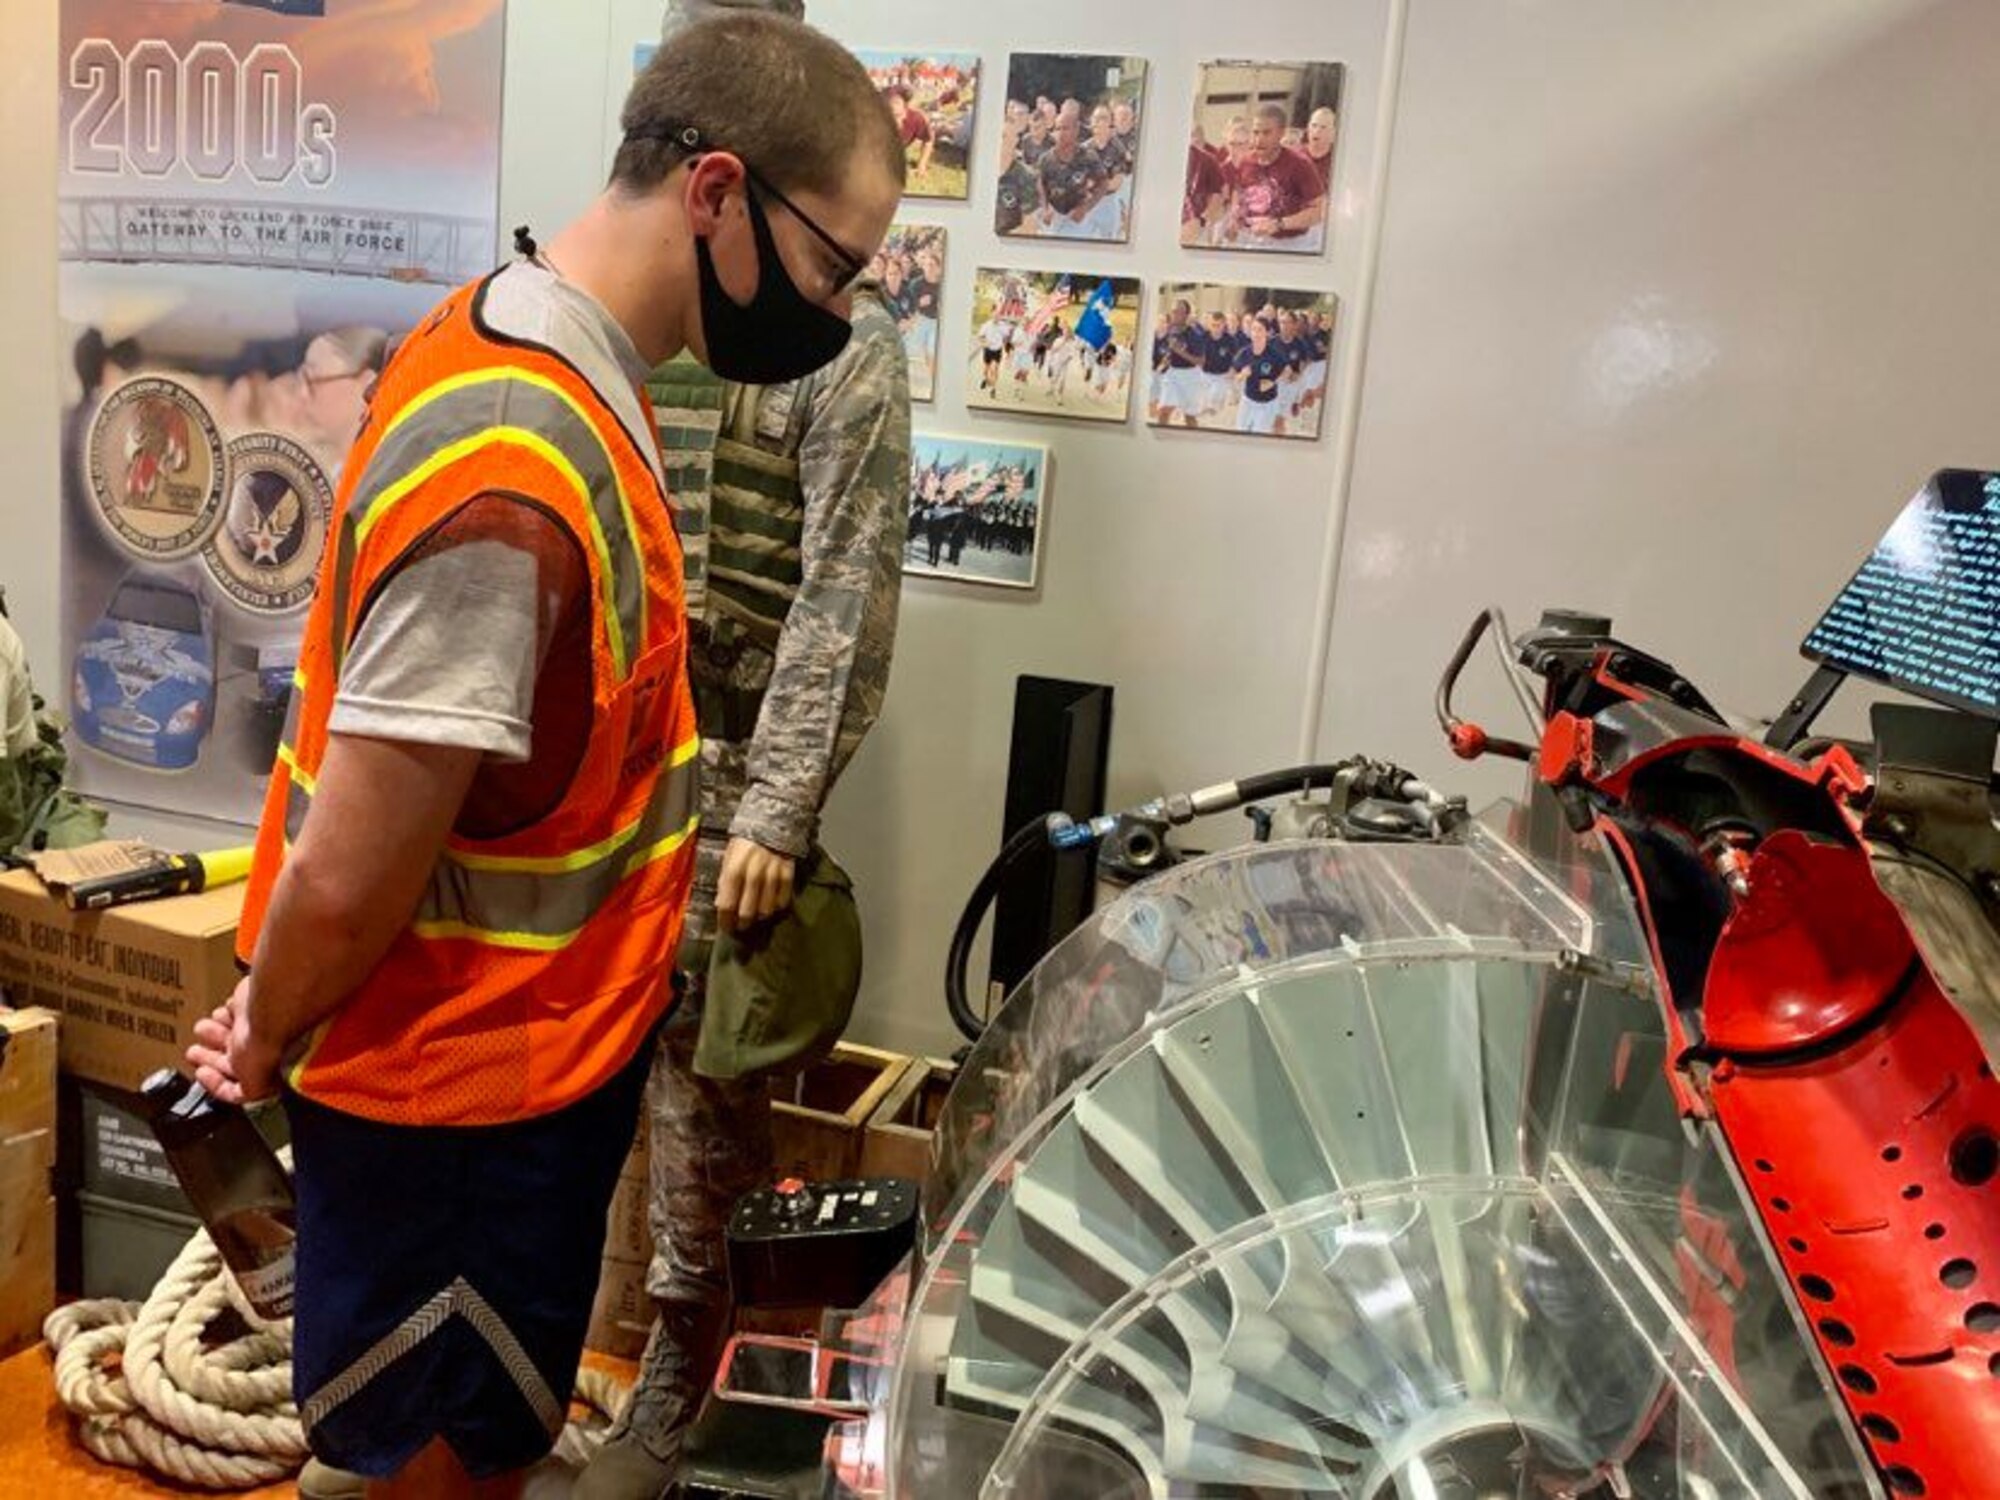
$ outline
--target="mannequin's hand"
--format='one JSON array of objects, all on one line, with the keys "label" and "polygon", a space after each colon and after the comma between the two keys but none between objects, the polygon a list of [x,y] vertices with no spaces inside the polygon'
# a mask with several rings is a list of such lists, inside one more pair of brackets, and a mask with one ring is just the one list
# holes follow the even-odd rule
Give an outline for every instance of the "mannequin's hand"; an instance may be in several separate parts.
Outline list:
[{"label": "mannequin's hand", "polygon": [[761,922],[784,910],[791,903],[796,861],[745,838],[732,838],[726,850],[718,884],[717,913],[721,930],[729,932]]}]

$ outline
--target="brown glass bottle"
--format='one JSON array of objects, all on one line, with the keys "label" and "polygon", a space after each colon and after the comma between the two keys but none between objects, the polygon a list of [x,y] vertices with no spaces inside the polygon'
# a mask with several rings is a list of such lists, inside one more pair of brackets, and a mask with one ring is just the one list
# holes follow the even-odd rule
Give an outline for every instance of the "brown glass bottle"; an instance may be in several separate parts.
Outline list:
[{"label": "brown glass bottle", "polygon": [[169,1069],[147,1077],[142,1088],[149,1120],[177,1178],[250,1305],[267,1321],[291,1316],[294,1298],[295,1204],[289,1174],[244,1110],[217,1100],[195,1082]]}]

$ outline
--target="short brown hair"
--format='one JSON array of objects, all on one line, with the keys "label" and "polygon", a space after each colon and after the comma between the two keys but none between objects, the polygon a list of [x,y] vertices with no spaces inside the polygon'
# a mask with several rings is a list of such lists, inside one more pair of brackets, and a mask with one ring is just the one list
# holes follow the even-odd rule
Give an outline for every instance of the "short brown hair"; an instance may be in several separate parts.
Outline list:
[{"label": "short brown hair", "polygon": [[905,179],[906,159],[897,124],[857,58],[824,34],[797,21],[765,13],[737,12],[703,19],[665,41],[633,85],[620,116],[624,137],[613,163],[612,185],[640,193],[658,185],[686,158],[686,149],[668,137],[672,131],[692,126],[708,147],[732,152],[780,191],[805,190],[837,195],[861,152],[874,157],[899,187]]}]

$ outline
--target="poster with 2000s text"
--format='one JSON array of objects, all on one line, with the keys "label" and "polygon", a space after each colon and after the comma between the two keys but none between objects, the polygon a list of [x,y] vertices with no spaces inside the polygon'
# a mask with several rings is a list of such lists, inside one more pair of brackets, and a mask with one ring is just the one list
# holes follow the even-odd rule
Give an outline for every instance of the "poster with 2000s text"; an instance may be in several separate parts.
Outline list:
[{"label": "poster with 2000s text", "polygon": [[449,291],[495,264],[504,0],[61,0],[60,313],[64,328],[62,455],[66,683],[56,692],[68,717],[77,785],[95,797],[242,822],[255,819],[282,728],[308,602],[330,530],[343,462],[373,381],[400,337]]}]

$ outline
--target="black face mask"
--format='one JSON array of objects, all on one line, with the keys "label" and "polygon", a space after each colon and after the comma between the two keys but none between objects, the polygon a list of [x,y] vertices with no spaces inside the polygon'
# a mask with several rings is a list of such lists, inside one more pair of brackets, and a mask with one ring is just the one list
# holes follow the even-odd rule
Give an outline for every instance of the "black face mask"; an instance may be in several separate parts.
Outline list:
[{"label": "black face mask", "polygon": [[795,381],[826,366],[844,350],[852,334],[850,323],[802,296],[785,268],[757,193],[746,182],[745,196],[757,248],[758,278],[756,294],[747,305],[734,302],[721,285],[706,237],[696,237],[695,248],[699,269],[702,328],[708,367],[723,379],[740,384],[773,385]]}]

